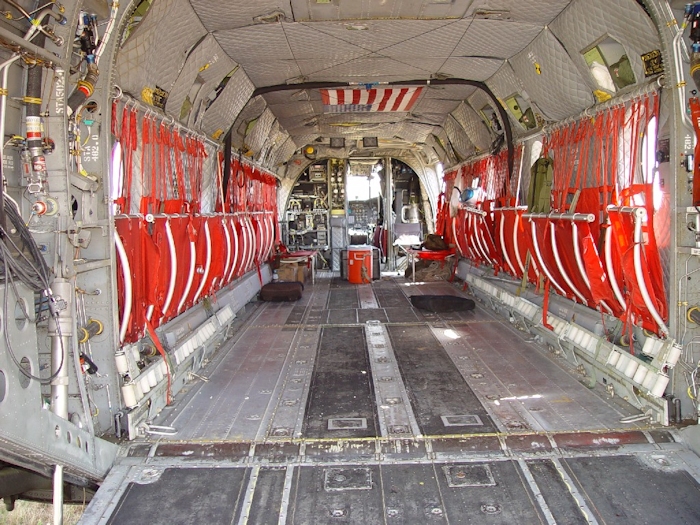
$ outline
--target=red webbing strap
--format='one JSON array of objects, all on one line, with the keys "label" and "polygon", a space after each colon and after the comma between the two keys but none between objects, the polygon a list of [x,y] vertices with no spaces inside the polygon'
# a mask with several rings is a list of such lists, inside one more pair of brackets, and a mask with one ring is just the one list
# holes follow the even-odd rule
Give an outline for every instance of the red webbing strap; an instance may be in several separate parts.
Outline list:
[{"label": "red webbing strap", "polygon": [[[183,206],[189,208],[189,206],[182,155],[185,149],[180,132],[176,129],[173,129],[171,137],[172,139],[171,144],[174,150],[176,175],[176,179],[178,198],[181,208],[181,212]],[[184,211],[189,212],[189,209]]]},{"label": "red webbing strap", "polygon": [[146,320],[146,328],[156,348],[166,364],[167,385],[166,398],[166,404],[169,405],[172,403],[171,376],[170,365],[170,361],[154,329],[150,322]]},{"label": "red webbing strap", "polygon": [[694,174],[692,190],[692,198],[694,206],[700,206],[700,100],[696,97],[692,97],[689,101],[689,105],[691,112],[691,118],[696,136],[696,143],[694,153],[694,161],[693,172]]},{"label": "red webbing strap", "polygon": [[164,203],[168,201],[170,197],[169,187],[170,189],[170,157],[169,153],[170,143],[170,134],[166,126],[164,121],[161,121],[159,128],[158,138],[159,154],[159,160],[160,186],[162,193],[162,202]]},{"label": "red webbing strap", "polygon": [[550,292],[550,284],[549,279],[545,278],[543,304],[542,323],[544,327],[552,331],[554,327],[548,323],[548,308]]},{"label": "red webbing strap", "polygon": [[111,123],[110,129],[112,136],[118,139],[119,138],[118,129],[118,104],[117,100],[113,100],[111,108]]},{"label": "red webbing strap", "polygon": [[150,162],[151,194],[151,213],[159,213],[160,209],[160,205],[163,199],[159,192],[162,192],[162,188],[159,187],[158,178],[158,143],[156,123],[154,119],[148,119],[149,121],[150,136],[151,142]]},{"label": "red webbing strap", "polygon": [[122,113],[122,121],[120,133],[120,140],[124,157],[125,180],[122,186],[122,194],[119,198],[115,199],[115,204],[119,205],[122,213],[126,214],[130,214],[130,203],[131,187],[133,168],[133,149],[135,145],[136,138],[134,134],[131,130],[132,116],[135,126],[135,109],[133,112],[124,106]]},{"label": "red webbing strap", "polygon": [[142,192],[140,206],[140,214],[145,215],[148,213],[154,190],[152,182],[150,180],[150,188],[146,188],[146,177],[148,160],[149,144],[152,139],[150,136],[150,126],[149,119],[144,116],[142,120],[141,151],[141,168],[140,173]]}]

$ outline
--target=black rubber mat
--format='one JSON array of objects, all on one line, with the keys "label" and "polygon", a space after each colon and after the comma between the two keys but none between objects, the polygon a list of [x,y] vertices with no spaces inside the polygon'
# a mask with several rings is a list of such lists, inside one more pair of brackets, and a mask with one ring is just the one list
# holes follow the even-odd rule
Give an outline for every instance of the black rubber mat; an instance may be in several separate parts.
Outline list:
[{"label": "black rubber mat", "polygon": [[387,325],[395,355],[421,431],[426,435],[435,435],[494,432],[496,429],[485,409],[440,344],[427,326],[397,326]]},{"label": "black rubber mat", "polygon": [[422,320],[422,316],[419,316],[413,308],[410,305],[402,307],[388,307],[384,309],[386,313],[389,323],[407,323],[418,322]]},{"label": "black rubber mat", "polygon": [[327,310],[321,308],[315,307],[311,307],[309,311],[307,319],[305,324],[314,325],[321,324],[327,322]]},{"label": "black rubber mat", "polygon": [[539,512],[515,465],[509,461],[489,464],[429,464],[373,465],[334,465],[319,467],[301,467],[295,477],[288,516],[293,524],[322,524],[341,523],[364,524],[397,524],[408,525],[433,523],[523,525],[546,523]]},{"label": "black rubber mat", "polygon": [[558,473],[554,464],[548,460],[540,460],[528,462],[528,466],[537,485],[552,515],[557,523],[570,524],[575,525],[587,523],[578,505],[572,496],[568,488]]},{"label": "black rubber mat", "polygon": [[[356,466],[340,465],[336,467],[304,467],[298,468],[292,488],[292,495],[286,523],[301,525],[342,523],[340,524],[386,525],[382,503],[382,492],[378,466]],[[269,523],[278,523],[275,518]],[[410,522],[396,522],[408,524]]]},{"label": "black rubber mat", "polygon": [[158,480],[148,484],[130,483],[110,519],[108,525],[130,525],[140,523],[152,525],[188,525],[196,523],[234,523],[244,496],[248,470],[243,468],[198,469],[194,468],[169,468],[164,470]]},{"label": "black rubber mat", "polygon": [[336,309],[359,308],[359,302],[356,288],[348,288],[345,287],[337,289],[330,289],[328,305],[329,309]]},{"label": "black rubber mat", "polygon": [[410,303],[408,299],[401,290],[399,287],[374,287],[373,289],[379,305],[384,308],[410,307]]},{"label": "black rubber mat", "polygon": [[377,435],[376,427],[376,407],[369,361],[363,327],[327,327],[322,329],[317,356],[314,368],[305,416],[303,433],[305,437],[315,438],[354,437],[373,437]]},{"label": "black rubber mat", "polygon": [[700,484],[685,471],[675,471],[668,462],[652,464],[652,458],[649,464],[634,456],[622,456],[602,458],[579,458],[562,460],[573,475],[573,479],[582,487],[583,492],[591,501],[589,507],[599,523],[630,524],[662,524],[667,525],[700,523]]},{"label": "black rubber mat", "polygon": [[284,484],[286,472],[286,468],[282,467],[273,467],[271,468],[261,468],[259,472],[252,503],[248,517],[247,525],[265,525],[277,522],[276,516],[279,516],[283,494]]},{"label": "black rubber mat", "polygon": [[357,324],[357,309],[330,309],[328,316],[328,324]]},{"label": "black rubber mat", "polygon": [[[440,466],[436,465],[437,476],[449,523],[471,524],[475,525],[488,524],[510,525],[519,524],[525,525],[546,524],[520,473],[519,469],[514,462],[503,461],[486,464],[449,464]],[[569,522],[557,522],[563,525]]]},{"label": "black rubber mat", "polygon": [[301,324],[303,321],[306,307],[301,305],[295,305],[289,315],[285,323],[286,324]]}]

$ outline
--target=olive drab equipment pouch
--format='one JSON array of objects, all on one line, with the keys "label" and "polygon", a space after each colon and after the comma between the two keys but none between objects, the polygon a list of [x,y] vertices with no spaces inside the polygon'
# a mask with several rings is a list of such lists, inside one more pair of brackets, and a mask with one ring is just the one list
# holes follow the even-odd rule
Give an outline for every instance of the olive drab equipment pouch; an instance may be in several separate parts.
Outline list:
[{"label": "olive drab equipment pouch", "polygon": [[528,195],[527,198],[528,211],[531,213],[549,213],[551,206],[551,193],[553,182],[553,160],[548,157],[540,157],[531,168],[531,175]]}]

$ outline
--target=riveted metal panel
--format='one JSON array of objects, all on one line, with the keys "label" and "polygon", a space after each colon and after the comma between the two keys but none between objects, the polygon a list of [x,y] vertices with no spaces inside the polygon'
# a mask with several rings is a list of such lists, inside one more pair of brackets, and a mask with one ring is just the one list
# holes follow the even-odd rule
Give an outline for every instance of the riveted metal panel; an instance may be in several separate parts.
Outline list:
[{"label": "riveted metal panel", "polygon": [[254,89],[253,85],[243,71],[239,69],[232,76],[230,80],[220,95],[216,100],[207,110],[204,115],[201,127],[204,132],[211,136],[218,134],[219,130],[225,132],[229,127],[231,122],[241,110],[249,99]]},{"label": "riveted metal panel", "polygon": [[471,141],[478,150],[486,150],[489,146],[491,138],[487,129],[483,121],[470,105],[462,103],[451,113],[460,124]]},{"label": "riveted metal panel", "polygon": [[202,83],[198,93],[193,93],[194,99],[189,102],[194,103],[200,96],[208,95],[211,89],[207,89],[207,79],[218,82],[233,69],[234,64],[231,60],[223,51],[212,35],[208,35],[189,55],[169,94],[165,108],[166,112],[179,119],[183,104],[190,93],[194,84],[198,80]]},{"label": "riveted metal panel", "polygon": [[116,64],[116,83],[126,92],[140,99],[142,90],[146,87],[153,89],[157,86],[168,92],[173,86],[185,61],[188,49],[198,41],[206,32],[194,11],[186,0],[167,0],[162,2],[156,2],[119,51]]},{"label": "riveted metal panel", "polygon": [[644,79],[644,72],[641,55],[647,52],[660,48],[658,34],[651,20],[635,0],[621,0],[614,2],[602,0],[576,0],[551,24],[550,29],[564,45],[576,64],[585,76],[589,75],[588,67],[581,52],[608,34],[623,45],[638,83]]},{"label": "riveted metal panel", "polygon": [[549,30],[544,30],[529,46],[511,60],[514,71],[522,81],[525,88],[532,98],[547,118],[560,120],[577,114],[593,104],[592,88],[587,80],[583,78],[580,72],[558,40]]}]

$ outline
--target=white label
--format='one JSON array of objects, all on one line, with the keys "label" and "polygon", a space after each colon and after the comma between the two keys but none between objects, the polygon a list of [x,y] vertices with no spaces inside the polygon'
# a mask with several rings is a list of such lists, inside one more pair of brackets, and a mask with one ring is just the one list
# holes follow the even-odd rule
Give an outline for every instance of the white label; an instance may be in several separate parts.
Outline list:
[{"label": "white label", "polygon": [[55,115],[63,115],[65,110],[65,80],[64,71],[61,69],[57,69],[55,75]]}]

